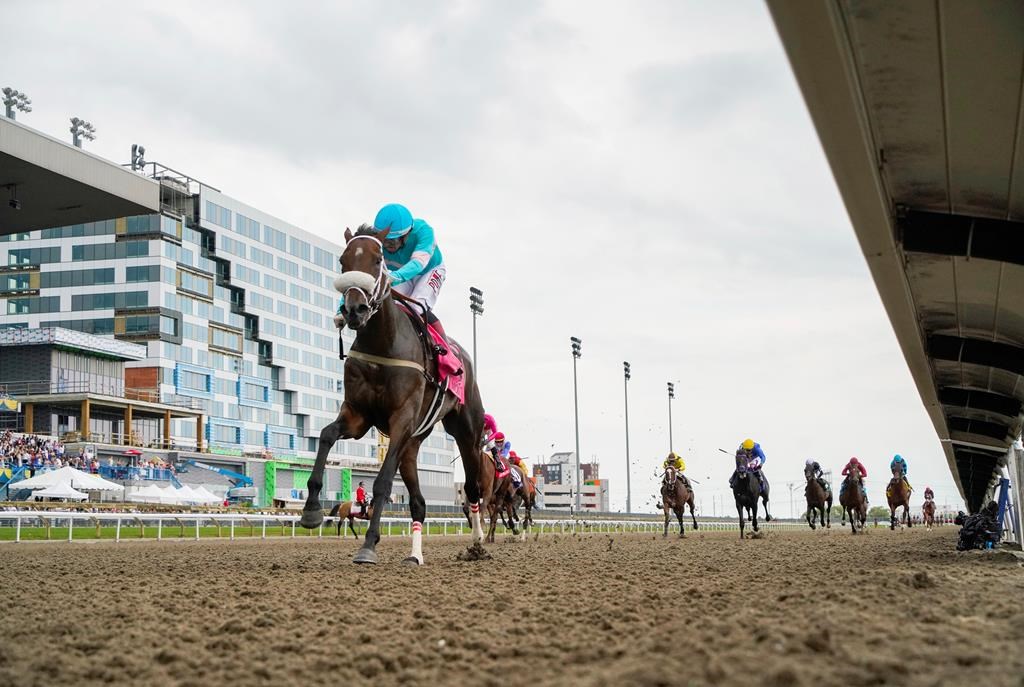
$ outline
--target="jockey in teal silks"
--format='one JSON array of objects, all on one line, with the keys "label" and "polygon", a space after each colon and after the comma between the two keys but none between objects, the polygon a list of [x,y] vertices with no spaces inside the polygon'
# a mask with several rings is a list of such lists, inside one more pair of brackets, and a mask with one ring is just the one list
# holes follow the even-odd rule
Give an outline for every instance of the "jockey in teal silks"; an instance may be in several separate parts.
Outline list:
[{"label": "jockey in teal silks", "polygon": [[[382,242],[385,263],[390,275],[393,290],[419,303],[423,310],[424,320],[447,340],[444,328],[432,311],[446,277],[446,269],[441,251],[437,245],[433,228],[423,219],[414,219],[411,213],[405,206],[398,204],[388,204],[381,208],[374,221],[374,229],[378,231],[389,230]],[[341,313],[344,301],[343,297],[338,309]]]}]

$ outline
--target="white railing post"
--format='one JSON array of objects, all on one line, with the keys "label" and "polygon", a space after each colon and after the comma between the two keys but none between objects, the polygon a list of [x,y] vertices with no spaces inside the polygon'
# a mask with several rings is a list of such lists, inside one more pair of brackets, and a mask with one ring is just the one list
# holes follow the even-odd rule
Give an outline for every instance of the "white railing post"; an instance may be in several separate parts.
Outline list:
[{"label": "white railing post", "polygon": [[69,516],[68,521],[68,540],[70,543],[73,539],[73,518]]},{"label": "white railing post", "polygon": [[323,523],[322,521],[318,529],[318,538],[322,538],[323,528]]},{"label": "white railing post", "polygon": [[197,542],[200,538],[200,518],[198,517],[196,518],[195,527],[195,539]]},{"label": "white railing post", "polygon": [[162,538],[162,525],[163,519],[162,517],[157,520],[157,539],[159,542]]},{"label": "white railing post", "polygon": [[265,518],[261,520],[262,529],[261,530],[261,539],[266,539],[266,520]]},{"label": "white railing post", "polygon": [[115,543],[120,541],[121,518],[119,516],[116,521]]},{"label": "white railing post", "polygon": [[233,541],[235,538],[235,522],[233,518],[229,519],[230,530],[229,539]]},{"label": "white railing post", "polygon": [[20,515],[16,517],[16,523],[15,542],[21,542],[20,534],[21,536],[21,517]]},{"label": "white railing post", "polygon": [[296,522],[293,518],[291,521],[291,537],[293,538],[295,537],[296,527]]}]

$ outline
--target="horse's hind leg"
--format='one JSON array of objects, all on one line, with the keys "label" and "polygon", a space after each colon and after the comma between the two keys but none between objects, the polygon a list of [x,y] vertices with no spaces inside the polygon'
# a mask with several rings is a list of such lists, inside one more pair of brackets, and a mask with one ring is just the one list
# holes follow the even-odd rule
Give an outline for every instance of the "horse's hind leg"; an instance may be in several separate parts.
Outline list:
[{"label": "horse's hind leg", "polygon": [[483,411],[478,388],[475,383],[468,385],[467,403],[456,413],[450,413],[441,420],[446,431],[454,437],[459,448],[465,474],[464,493],[469,512],[468,516],[472,530],[474,544],[480,544],[485,539],[481,523],[480,502],[481,497],[479,480],[482,469],[480,445],[483,422]]},{"label": "horse's hind leg", "polygon": [[694,507],[694,500],[691,492],[691,496],[688,502],[693,527],[694,531],[698,529],[698,523],[695,516]]},{"label": "horse's hind leg", "polygon": [[664,525],[663,538],[667,538],[668,534],[670,518],[670,509],[666,504],[663,509],[664,511]]},{"label": "horse's hind leg", "polygon": [[684,539],[685,535],[684,517],[685,513],[685,503],[680,505],[680,508],[676,513],[680,528],[679,537]]}]

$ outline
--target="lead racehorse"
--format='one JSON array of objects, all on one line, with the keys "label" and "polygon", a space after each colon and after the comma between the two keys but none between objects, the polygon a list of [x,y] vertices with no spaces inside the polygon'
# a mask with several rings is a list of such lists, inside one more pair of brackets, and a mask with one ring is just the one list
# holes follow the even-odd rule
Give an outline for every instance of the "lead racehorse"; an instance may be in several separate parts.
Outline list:
[{"label": "lead racehorse", "polygon": [[694,530],[699,529],[694,512],[694,498],[693,493],[679,477],[674,467],[668,466],[665,470],[661,491],[662,505],[664,512],[664,537],[668,536],[670,520],[670,513],[674,512],[678,520],[680,529],[679,538],[685,537],[684,517],[686,506],[689,505]]},{"label": "lead racehorse", "polygon": [[[390,495],[395,474],[399,471],[410,496],[412,552],[403,562],[414,565],[423,564],[421,527],[427,513],[415,463],[421,445],[438,418],[459,447],[466,475],[464,490],[469,505],[474,545],[479,546],[483,539],[479,510],[480,443],[483,424],[483,407],[471,362],[463,355],[463,372],[466,376],[464,404],[448,391],[437,392],[438,365],[409,316],[397,306],[393,298],[381,242],[388,230],[378,232],[363,224],[355,234],[346,228],[346,245],[340,260],[342,271],[333,284],[344,297],[343,311],[334,319],[339,326],[347,325],[357,333],[344,367],[345,399],[336,420],[321,430],[317,455],[308,484],[308,494],[300,522],[304,528],[317,528],[324,519],[320,498],[327,455],[338,439],[361,438],[373,427],[391,437],[388,449],[373,486],[373,503],[383,503]],[[362,547],[353,558],[356,563],[376,563],[382,509],[374,509]]]}]

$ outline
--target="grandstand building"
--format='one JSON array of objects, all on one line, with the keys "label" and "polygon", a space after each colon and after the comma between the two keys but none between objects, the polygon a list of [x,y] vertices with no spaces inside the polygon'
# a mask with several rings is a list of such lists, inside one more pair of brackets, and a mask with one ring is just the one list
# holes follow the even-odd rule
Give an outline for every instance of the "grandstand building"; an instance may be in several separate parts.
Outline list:
[{"label": "grandstand building", "polygon": [[[339,335],[331,320],[338,303],[332,286],[342,248],[172,170],[155,165],[151,176],[161,184],[160,212],[0,236],[0,329],[48,329],[67,330],[136,344],[142,354],[124,362],[124,388],[128,394],[179,407],[185,398],[203,417],[171,417],[166,436],[151,424],[124,427],[116,437],[110,423],[72,413],[47,431],[75,432],[93,442],[117,445],[133,434],[161,434],[162,448],[201,450],[224,457],[232,467],[263,474],[267,459],[291,466],[298,476],[262,489],[265,504],[270,496],[291,501],[303,499],[309,460],[315,455],[320,430],[335,418],[344,396],[343,363],[339,356]],[[450,504],[453,486],[454,441],[440,427],[422,444],[420,479],[428,504]],[[356,470],[355,477],[328,479],[328,498],[348,498],[349,479],[372,478],[381,457],[382,438],[373,429],[364,439],[338,442],[331,454],[331,464]],[[395,479],[394,502],[408,501],[400,480]],[[57,383],[68,371],[55,370],[48,380]],[[352,345],[352,332],[344,332],[345,346]]]}]

